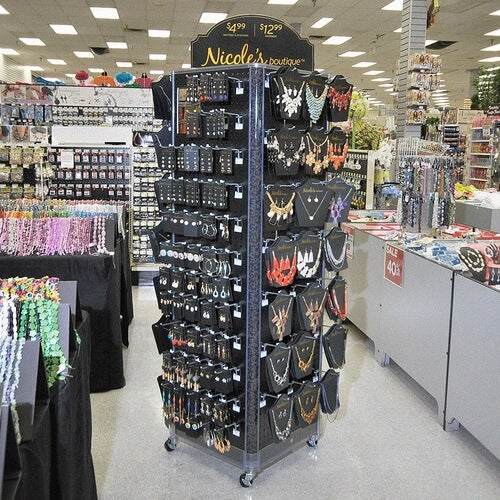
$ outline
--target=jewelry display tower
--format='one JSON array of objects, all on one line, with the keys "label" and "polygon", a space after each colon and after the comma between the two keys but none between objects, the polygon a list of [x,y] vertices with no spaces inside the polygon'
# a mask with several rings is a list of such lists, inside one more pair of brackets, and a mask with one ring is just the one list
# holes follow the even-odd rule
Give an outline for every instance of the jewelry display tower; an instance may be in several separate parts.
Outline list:
[{"label": "jewelry display tower", "polygon": [[[158,160],[166,174],[155,186],[162,222],[149,234],[156,261],[166,265],[155,280],[158,303],[164,316],[152,326],[159,353],[163,355],[163,375],[158,378],[163,399],[165,421],[170,433],[164,447],[172,452],[180,440],[243,469],[239,484],[249,487],[259,472],[305,444],[315,448],[320,435],[321,419],[319,408],[321,392],[322,318],[327,296],[321,252],[324,220],[316,226],[311,222],[320,208],[326,213],[330,204],[321,206],[326,196],[334,200],[333,191],[322,178],[293,176],[282,189],[295,188],[288,203],[269,196],[270,185],[277,180],[265,157],[267,133],[290,124],[272,114],[270,73],[276,72],[276,68],[258,64],[251,64],[172,72],[172,141]],[[280,343],[290,332],[273,336],[271,330],[284,318],[280,313],[271,318],[270,307],[283,296],[285,286],[290,302],[282,312],[287,317],[292,303],[296,304],[293,331],[305,330],[299,323],[300,310],[315,325],[303,337],[313,344],[305,356],[296,355],[297,366],[311,368],[305,377],[280,372],[267,358],[279,350],[288,348],[288,363],[293,348]],[[275,401],[286,401],[288,396],[299,401],[295,409],[302,417],[292,421],[292,407],[278,415],[284,418],[280,430],[276,424],[277,414],[267,414]],[[307,242],[307,253],[296,249],[293,254],[280,254],[280,242],[285,247],[295,239]],[[294,204],[308,197],[312,210],[302,210],[297,223],[291,222]],[[290,114],[297,111],[297,93],[290,92],[281,102]],[[300,304],[301,293],[313,286],[322,298],[308,303]],[[320,148],[308,153],[321,173]],[[318,391],[301,401],[298,393],[307,386]],[[278,385],[290,376],[290,385],[286,391],[273,389],[273,380]],[[288,233],[273,231],[269,224],[281,224],[286,219]],[[307,129],[309,121],[301,118],[289,128]],[[206,390],[206,372],[211,370],[215,385]],[[288,279],[290,272],[303,276],[294,284]],[[300,269],[296,256],[302,256],[306,268]],[[208,326],[214,314],[218,319],[214,327]],[[204,152],[211,150],[211,160],[207,162]],[[232,326],[221,331],[221,321]],[[218,287],[221,279],[231,288]],[[227,84],[218,87],[222,74]],[[319,250],[313,250],[313,240],[317,242]],[[215,432],[206,431],[215,424]],[[292,240],[282,240],[286,233]],[[324,125],[328,131],[325,110]],[[214,347],[207,346],[215,338]],[[314,227],[318,231],[303,231]]]}]

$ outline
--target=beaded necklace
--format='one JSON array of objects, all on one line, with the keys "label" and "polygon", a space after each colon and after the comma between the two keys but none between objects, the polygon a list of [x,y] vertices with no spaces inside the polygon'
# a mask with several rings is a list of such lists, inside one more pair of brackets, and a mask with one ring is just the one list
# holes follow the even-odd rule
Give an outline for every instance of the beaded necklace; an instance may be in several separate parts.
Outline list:
[{"label": "beaded necklace", "polygon": [[310,119],[315,124],[320,117],[328,92],[328,86],[325,84],[321,93],[317,97],[311,88],[308,83],[306,83],[305,92],[305,97]]}]

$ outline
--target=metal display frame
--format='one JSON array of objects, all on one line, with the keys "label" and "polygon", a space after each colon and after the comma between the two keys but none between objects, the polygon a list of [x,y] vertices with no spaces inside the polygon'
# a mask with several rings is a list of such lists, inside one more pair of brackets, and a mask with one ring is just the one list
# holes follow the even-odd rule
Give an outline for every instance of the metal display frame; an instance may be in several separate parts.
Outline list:
[{"label": "metal display frame", "polygon": [[[229,452],[222,454],[206,446],[203,436],[195,438],[178,432],[175,424],[165,420],[168,430],[168,437],[165,443],[166,451],[173,451],[179,442],[184,442],[223,461],[231,464],[243,471],[240,477],[240,486],[249,487],[260,472],[305,444],[311,447],[316,447],[319,439],[322,422],[320,409],[316,421],[306,427],[295,429],[285,441],[262,446],[261,435],[264,423],[262,409],[266,403],[261,387],[261,366],[263,354],[261,331],[263,300],[263,241],[264,161],[265,135],[269,119],[274,120],[270,115],[269,82],[267,75],[277,67],[260,64],[221,66],[199,69],[172,71],[172,144],[189,143],[189,139],[178,137],[179,122],[176,111],[179,101],[179,82],[185,80],[186,75],[222,72],[227,73],[233,88],[238,87],[238,94],[244,92],[247,99],[245,112],[236,111],[232,113],[231,104],[220,104],[228,114],[240,113],[247,129],[244,143],[232,144],[228,139],[222,147],[237,147],[244,150],[244,161],[246,172],[243,192],[246,199],[242,237],[246,240],[241,255],[246,270],[243,289],[244,299],[243,313],[246,333],[244,341],[245,358],[244,365],[244,431],[242,435],[244,444],[241,449],[233,445]],[[312,382],[319,381],[321,373],[322,332],[320,327],[318,364]]]}]

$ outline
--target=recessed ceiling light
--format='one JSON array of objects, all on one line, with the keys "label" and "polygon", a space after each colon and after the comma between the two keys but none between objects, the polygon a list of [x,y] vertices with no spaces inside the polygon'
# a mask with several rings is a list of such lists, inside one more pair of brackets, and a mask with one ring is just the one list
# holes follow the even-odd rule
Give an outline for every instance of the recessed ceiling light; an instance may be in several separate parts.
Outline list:
[{"label": "recessed ceiling light", "polygon": [[481,49],[481,51],[500,51],[500,44],[497,44]]},{"label": "recessed ceiling light", "polygon": [[69,78],[73,78],[77,75],[74,73],[66,73],[65,76]]},{"label": "recessed ceiling light", "polygon": [[319,73],[321,73],[325,71],[325,69],[323,68],[314,68],[314,72],[315,71]]},{"label": "recessed ceiling light", "polygon": [[34,46],[45,46],[45,44],[41,39],[37,38],[19,38],[19,40],[23,43],[27,45]]},{"label": "recessed ceiling light", "polygon": [[132,62],[116,62],[116,66],[119,67],[133,67]]},{"label": "recessed ceiling light", "polygon": [[19,55],[19,53],[15,50],[11,48],[0,48],[0,54],[7,55]]},{"label": "recessed ceiling light", "polygon": [[268,4],[273,5],[271,4],[280,5],[294,5],[299,0],[268,0]]},{"label": "recessed ceiling light", "polygon": [[148,31],[148,35],[149,37],[168,38],[170,37],[170,30],[163,30],[149,29]]},{"label": "recessed ceiling light", "polygon": [[392,92],[395,90],[392,88],[387,88],[385,89],[384,90],[384,91],[388,92]]},{"label": "recessed ceiling light", "polygon": [[380,102],[376,103],[372,103],[376,106],[383,106],[384,104]]},{"label": "recessed ceiling light", "polygon": [[397,28],[399,29],[394,30],[395,33],[401,33],[402,31],[402,27]]},{"label": "recessed ceiling light", "polygon": [[7,15],[9,14],[9,10],[8,12],[4,7],[0,5],[0,15]]},{"label": "recessed ceiling light", "polygon": [[329,45],[340,45],[346,42],[352,38],[353,37],[345,36],[330,36],[329,38],[325,40],[322,44]]},{"label": "recessed ceiling light", "polygon": [[127,43],[125,42],[106,42],[109,49],[127,49],[128,47]]},{"label": "recessed ceiling light", "polygon": [[500,10],[498,10],[496,11],[492,12],[488,15],[495,16],[500,16]]},{"label": "recessed ceiling light", "polygon": [[88,51],[74,51],[75,56],[79,58],[94,58],[94,56],[92,52]]},{"label": "recessed ceiling light", "polygon": [[495,63],[493,62],[498,62],[500,61],[500,57],[498,56],[494,56],[496,57],[492,57],[479,60],[479,62],[490,62]]},{"label": "recessed ceiling light", "polygon": [[103,73],[104,71],[104,69],[102,68],[88,68],[89,72],[94,73]]},{"label": "recessed ceiling light", "polygon": [[322,28],[332,21],[334,19],[329,17],[328,17],[324,17],[314,23],[311,27],[317,29]]},{"label": "recessed ceiling light", "polygon": [[90,7],[90,9],[93,15],[96,19],[119,19],[118,10],[115,8]]},{"label": "recessed ceiling light", "polygon": [[44,71],[44,69],[43,68],[39,66],[26,65],[24,66],[19,66],[20,69],[23,69],[33,71]]},{"label": "recessed ceiling light", "polygon": [[376,62],[369,62],[363,61],[365,62],[360,62],[352,66],[353,67],[363,68],[372,66],[376,64]]},{"label": "recessed ceiling light", "polygon": [[203,12],[200,18],[199,23],[203,23],[210,24],[217,23],[223,20],[227,17],[227,13],[211,12]]},{"label": "recessed ceiling light", "polygon": [[74,26],[72,25],[71,25],[50,24],[50,26],[53,30],[55,33],[59,34],[72,35],[76,35],[78,34]]},{"label": "recessed ceiling light", "polygon": [[167,56],[166,54],[162,54],[156,53],[154,54],[149,54],[149,60],[162,60],[162,61],[166,60]]},{"label": "recessed ceiling light", "polygon": [[367,52],[353,51],[347,51],[347,52],[340,54],[339,57],[351,58],[356,57],[357,57],[366,53]]},{"label": "recessed ceiling light", "polygon": [[391,92],[390,95],[398,95],[398,92]]},{"label": "recessed ceiling light", "polygon": [[432,44],[437,42],[437,40],[433,40],[430,39],[426,40],[425,45],[425,47],[426,47]]},{"label": "recessed ceiling light", "polygon": [[150,70],[150,74],[156,75],[160,75],[164,74],[164,70]]},{"label": "recessed ceiling light", "polygon": [[392,78],[384,77],[382,78],[376,78],[371,80],[374,82],[379,82],[390,81],[391,79]]},{"label": "recessed ceiling light", "polygon": [[446,84],[444,83],[442,84],[440,84],[439,87],[441,88],[446,87]]},{"label": "recessed ceiling light", "polygon": [[382,6],[382,10],[401,11],[402,11],[403,7],[403,0],[393,0],[393,1],[383,7]]},{"label": "recessed ceiling light", "polygon": [[187,63],[183,63],[182,65],[182,69],[189,69],[191,68],[191,64]]},{"label": "recessed ceiling light", "polygon": [[372,76],[379,75],[377,74],[381,74],[385,71],[381,70],[369,70],[371,71],[364,72],[363,75]]},{"label": "recessed ceiling light", "polygon": [[60,59],[56,59],[48,58],[47,60],[50,64],[57,65],[67,65],[67,64],[64,60]]},{"label": "recessed ceiling light", "polygon": [[486,71],[491,72],[491,71],[495,71],[499,69],[500,69],[500,66],[494,66],[496,67],[487,68]]},{"label": "recessed ceiling light", "polygon": [[373,97],[370,97],[369,96],[368,101],[376,101],[377,99]]},{"label": "recessed ceiling light", "polygon": [[484,34],[486,36],[500,36],[500,29],[495,29],[497,30],[494,30]]},{"label": "recessed ceiling light", "polygon": [[382,87],[393,87],[393,84],[380,84],[377,86]]}]

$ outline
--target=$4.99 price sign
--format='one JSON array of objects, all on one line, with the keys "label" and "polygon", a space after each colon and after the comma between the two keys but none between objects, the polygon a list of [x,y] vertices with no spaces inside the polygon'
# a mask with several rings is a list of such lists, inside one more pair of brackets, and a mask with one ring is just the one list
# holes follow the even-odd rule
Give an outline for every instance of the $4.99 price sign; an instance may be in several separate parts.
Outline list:
[{"label": "$4.99 price sign", "polygon": [[400,287],[403,287],[404,261],[404,252],[402,249],[387,243],[385,248],[384,271],[384,278]]}]

